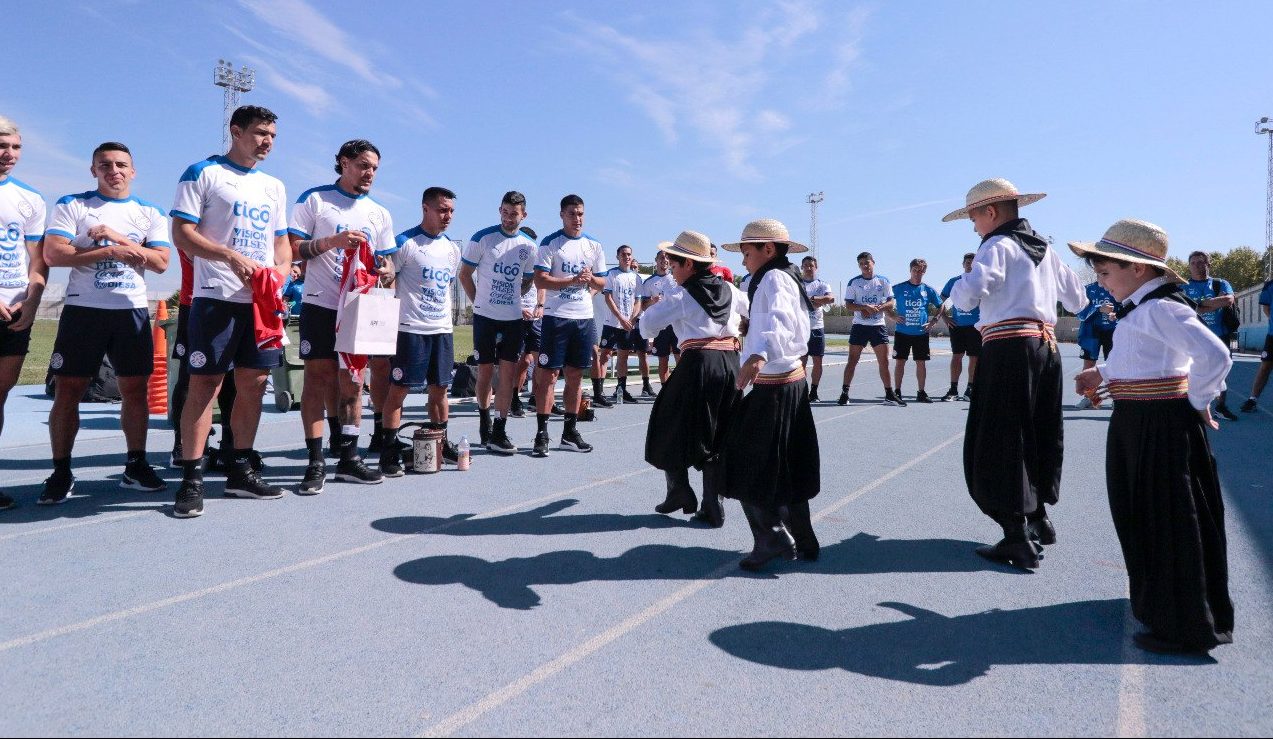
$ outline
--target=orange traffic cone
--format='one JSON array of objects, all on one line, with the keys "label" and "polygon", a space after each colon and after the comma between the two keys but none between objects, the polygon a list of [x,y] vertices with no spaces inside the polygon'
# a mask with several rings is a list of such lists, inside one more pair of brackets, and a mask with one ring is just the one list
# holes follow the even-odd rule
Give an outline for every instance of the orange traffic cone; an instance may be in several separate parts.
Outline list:
[{"label": "orange traffic cone", "polygon": [[160,300],[158,304],[155,324],[153,328],[154,360],[154,368],[148,383],[148,406],[150,415],[166,415],[168,411],[168,387],[167,344],[166,333],[159,323],[168,319],[168,313],[166,301]]}]

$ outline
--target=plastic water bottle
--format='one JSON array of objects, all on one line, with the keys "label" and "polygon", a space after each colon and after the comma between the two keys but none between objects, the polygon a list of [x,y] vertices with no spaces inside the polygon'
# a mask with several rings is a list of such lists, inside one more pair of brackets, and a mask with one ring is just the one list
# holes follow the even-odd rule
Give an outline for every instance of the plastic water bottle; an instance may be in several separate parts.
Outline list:
[{"label": "plastic water bottle", "polygon": [[470,467],[470,445],[466,435],[462,437],[458,450],[458,454],[457,471],[467,471]]}]

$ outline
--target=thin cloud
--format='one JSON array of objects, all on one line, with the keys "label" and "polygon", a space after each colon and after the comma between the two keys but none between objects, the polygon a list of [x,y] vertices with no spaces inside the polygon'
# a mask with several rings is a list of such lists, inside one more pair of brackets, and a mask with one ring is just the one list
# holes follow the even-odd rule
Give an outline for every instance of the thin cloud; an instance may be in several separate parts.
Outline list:
[{"label": "thin cloud", "polygon": [[270,86],[300,102],[311,115],[323,116],[335,107],[335,98],[320,85],[303,82],[290,78],[262,59],[248,55],[245,60],[260,70],[265,80]]},{"label": "thin cloud", "polygon": [[318,10],[302,0],[239,0],[240,4],[255,15],[259,20],[284,35],[308,48],[310,52],[351,70],[364,80],[385,88],[398,88],[402,83],[398,78],[378,70],[373,63],[358,51],[357,40],[351,37]]},{"label": "thin cloud", "polygon": [[852,221],[873,218],[908,211],[932,207],[938,205],[947,205],[961,202],[960,198],[943,198],[945,199],[932,200],[904,205],[876,211],[853,214],[823,222],[823,226],[837,225]]}]

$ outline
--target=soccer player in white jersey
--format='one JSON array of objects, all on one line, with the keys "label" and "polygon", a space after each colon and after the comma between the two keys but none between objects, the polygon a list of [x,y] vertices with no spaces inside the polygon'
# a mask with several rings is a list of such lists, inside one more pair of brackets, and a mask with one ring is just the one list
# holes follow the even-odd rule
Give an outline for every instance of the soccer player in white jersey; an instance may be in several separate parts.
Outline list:
[{"label": "soccer player in white jersey", "polygon": [[[673,242],[660,242],[654,261],[654,273],[642,283],[642,312],[660,302],[664,294],[671,290],[677,285],[669,271],[669,259],[667,253],[662,250],[665,246],[671,246]],[[653,340],[654,353],[658,360],[658,372],[661,384],[666,384],[670,373],[670,357],[680,353],[676,335],[672,327],[668,325]]]},{"label": "soccer player in white jersey", "polygon": [[183,173],[171,212],[173,239],[177,247],[191,256],[194,266],[194,292],[188,329],[189,389],[182,415],[183,483],[177,494],[174,516],[186,518],[202,515],[204,494],[202,460],[211,420],[212,405],[227,372],[232,369],[237,392],[231,418],[235,446],[227,473],[225,493],[228,497],[271,499],[282,497],[284,489],[265,483],[250,464],[260,416],[263,392],[270,369],[279,365],[282,349],[259,349],[254,336],[253,281],[259,270],[275,269],[281,281],[290,270],[291,249],[287,239],[285,188],[281,182],[255,168],[272,150],[277,131],[275,113],[257,106],[241,106],[230,118],[231,149],[226,155],[197,162]]},{"label": "soccer player in white jersey", "polygon": [[71,267],[65,302],[50,362],[51,372],[57,377],[54,403],[48,420],[54,472],[45,482],[38,504],[49,505],[64,503],[74,487],[70,456],[80,424],[79,402],[98,371],[104,356],[108,356],[117,376],[122,399],[120,419],[127,446],[127,460],[120,487],[153,492],[164,490],[166,486],[145,459],[148,419],[147,386],[153,370],[154,350],[144,274],[148,271],[161,273],[167,269],[171,246],[166,215],[161,207],[131,195],[131,184],[136,175],[129,147],[117,142],[105,142],[93,150],[91,170],[97,180],[97,189],[61,198],[54,207],[45,235],[44,256],[49,267]]},{"label": "soccer player in white jersey", "polygon": [[542,239],[535,266],[535,285],[547,291],[543,322],[542,345],[535,381],[537,408],[537,429],[533,450],[534,457],[548,456],[549,439],[547,429],[555,384],[559,373],[564,369],[566,379],[563,401],[565,412],[561,448],[590,453],[592,448],[577,431],[577,424],[583,371],[592,365],[593,355],[592,339],[594,320],[590,291],[604,288],[605,258],[603,245],[584,232],[584,202],[580,196],[572,194],[562,198],[560,213],[564,228]]},{"label": "soccer player in white jersey", "polygon": [[825,307],[836,302],[828,284],[817,277],[818,263],[814,256],[805,256],[801,262],[801,273],[803,286],[814,308],[810,315],[811,332],[808,341],[807,353],[802,360],[803,367],[811,357],[813,364],[813,369],[810,379],[810,403],[819,402],[818,387],[822,374],[825,351],[825,323],[823,314]]},{"label": "soccer player in white jersey", "polygon": [[[532,293],[536,243],[518,229],[526,216],[526,200],[522,192],[510,191],[503,196],[499,209],[500,223],[475,233],[464,249],[459,275],[460,283],[473,305],[473,341],[478,364],[476,395],[479,412],[481,444],[491,451],[503,455],[514,455],[518,449],[507,436],[506,425],[517,378],[517,363],[521,354],[523,327],[523,296]],[[497,361],[500,371],[495,403],[499,416],[492,427],[490,408],[492,380]]]},{"label": "soccer player in white jersey", "polygon": [[362,382],[339,365],[335,344],[335,328],[344,265],[347,259],[357,259],[357,249],[368,242],[375,251],[388,252],[395,246],[395,235],[389,211],[369,196],[380,162],[380,151],[369,141],[358,139],[345,142],[336,155],[335,171],[340,176],[335,184],[314,188],[302,194],[292,212],[289,233],[292,249],[307,264],[300,321],[300,355],[305,364],[301,411],[308,457],[307,469],[297,492],[315,495],[323,490],[326,472],[322,443],[324,413],[328,416],[333,447],[339,454],[335,480],[362,484],[378,484],[384,479],[380,472],[367,466],[358,454],[358,439],[360,434]]},{"label": "soccer player in white jersey", "polygon": [[614,402],[637,403],[636,399],[627,390],[628,360],[632,353],[645,351],[645,342],[635,327],[641,305],[639,297],[641,279],[635,268],[631,246],[621,245],[616,252],[618,266],[607,273],[603,294],[607,309],[605,313],[601,339],[601,363],[605,367],[612,353],[617,353],[617,384],[613,398]]},{"label": "soccer player in white jersey", "polygon": [[[3,430],[3,410],[9,393],[17,382],[28,350],[32,326],[40,303],[48,273],[42,253],[46,208],[43,198],[39,192],[11,175],[22,156],[23,145],[18,125],[0,115],[0,430]],[[16,503],[13,498],[0,491],[0,511],[14,507]]]},{"label": "soccer player in white jersey", "polygon": [[844,372],[842,390],[838,403],[843,406],[849,403],[849,393],[852,380],[863,349],[869,344],[875,354],[879,372],[885,391],[885,405],[906,406],[905,401],[893,392],[888,361],[888,338],[885,316],[893,309],[895,302],[890,281],[875,272],[875,260],[869,252],[862,252],[856,257],[862,275],[852,278],[846,287],[844,296],[846,308],[856,314],[850,333],[850,343],[848,359]]},{"label": "soccer player in white jersey", "polygon": [[[528,375],[533,371],[541,346],[542,320],[546,291],[533,286],[533,270],[532,273],[532,288],[523,294],[521,304],[523,324],[521,354],[518,362],[516,388],[510,403],[510,415],[521,419],[525,414],[520,394],[522,386],[526,383]],[[519,230],[537,244],[538,238],[534,230],[527,226],[522,226]]]},{"label": "soccer player in white jersey", "polygon": [[429,423],[425,427],[442,431],[444,435],[443,458],[450,462],[458,462],[458,448],[445,438],[449,410],[447,394],[454,362],[452,307],[455,281],[460,267],[461,249],[444,233],[454,215],[455,192],[442,187],[429,187],[422,195],[423,218],[420,224],[398,235],[395,248],[387,253],[396,276],[394,280],[397,296],[401,302],[397,351],[390,360],[391,380],[382,413],[385,443],[380,456],[380,468],[387,478],[404,475],[397,438],[405,398],[411,389],[427,386]]}]

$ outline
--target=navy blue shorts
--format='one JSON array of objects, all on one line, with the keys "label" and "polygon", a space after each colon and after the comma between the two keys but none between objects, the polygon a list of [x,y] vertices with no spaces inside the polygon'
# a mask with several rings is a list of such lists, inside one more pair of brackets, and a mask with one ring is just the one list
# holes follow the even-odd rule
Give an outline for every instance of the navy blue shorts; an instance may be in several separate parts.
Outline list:
[{"label": "navy blue shorts", "polygon": [[982,346],[982,340],[980,332],[975,326],[961,326],[957,325],[950,330],[951,345],[953,354],[965,354],[971,357],[978,357]]},{"label": "navy blue shorts", "polygon": [[338,356],[335,348],[337,311],[312,304],[302,304],[299,323],[300,349],[299,355],[302,360],[337,360]]},{"label": "navy blue shorts", "polygon": [[537,354],[541,351],[542,323],[540,320],[523,320],[522,337],[522,354]]},{"label": "navy blue shorts", "polygon": [[630,331],[625,330],[620,327],[610,326],[604,326],[602,333],[600,346],[604,349],[610,350],[633,351],[645,351],[647,342],[641,337],[637,328]]},{"label": "navy blue shorts", "polygon": [[666,357],[680,354],[678,340],[672,327],[668,325],[653,339],[654,355],[658,357]]},{"label": "navy blue shorts", "polygon": [[477,314],[473,314],[473,333],[474,353],[479,365],[493,364],[497,361],[517,362],[521,355],[523,323],[521,318],[504,321],[499,321]]},{"label": "navy blue shorts", "polygon": [[851,346],[865,346],[869,343],[873,347],[881,345],[888,345],[889,341],[886,327],[882,325],[861,325],[854,323],[851,328],[849,342]]},{"label": "navy blue shorts", "polygon": [[7,329],[10,322],[0,322],[0,356],[25,356],[29,351],[29,347],[31,332],[30,328],[24,331],[16,332]]},{"label": "navy blue shorts", "polygon": [[445,333],[424,335],[398,331],[396,354],[389,358],[391,370],[391,381],[394,385],[417,388],[425,385],[447,387],[451,384],[454,364],[453,333]]},{"label": "navy blue shorts", "polygon": [[1263,351],[1261,355],[1261,362],[1273,360],[1273,334],[1269,334],[1266,338]]},{"label": "navy blue shorts", "polygon": [[253,307],[250,303],[236,303],[212,298],[196,297],[192,302],[188,330],[187,359],[190,375],[219,375],[236,368],[266,370],[279,366],[282,354],[282,349],[261,350],[256,346]]},{"label": "navy blue shorts", "polygon": [[50,362],[52,373],[57,376],[80,377],[93,377],[97,374],[104,356],[108,356],[118,377],[149,376],[153,371],[153,341],[148,309],[144,308],[105,309],[80,306],[65,306],[62,312]]},{"label": "navy blue shorts", "polygon": [[594,319],[568,319],[545,315],[542,320],[541,352],[538,360],[539,366],[547,369],[558,370],[564,366],[585,369],[592,366]]},{"label": "navy blue shorts", "polygon": [[190,306],[186,305],[179,305],[177,314],[176,333],[170,358],[183,362],[187,353]]},{"label": "navy blue shorts", "polygon": [[822,329],[811,329],[810,337],[807,344],[807,355],[814,357],[823,357],[825,353],[825,331]]},{"label": "navy blue shorts", "polygon": [[1113,347],[1114,331],[1093,327],[1090,342],[1085,342],[1086,346],[1081,343],[1081,359],[1089,361],[1098,361],[1102,352],[1107,360]]}]

